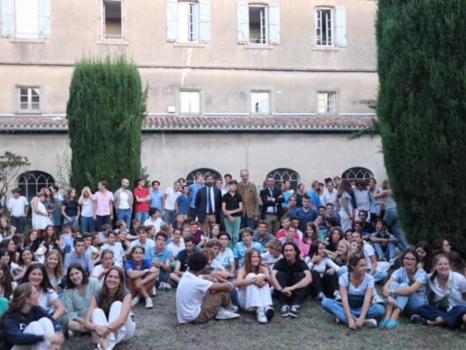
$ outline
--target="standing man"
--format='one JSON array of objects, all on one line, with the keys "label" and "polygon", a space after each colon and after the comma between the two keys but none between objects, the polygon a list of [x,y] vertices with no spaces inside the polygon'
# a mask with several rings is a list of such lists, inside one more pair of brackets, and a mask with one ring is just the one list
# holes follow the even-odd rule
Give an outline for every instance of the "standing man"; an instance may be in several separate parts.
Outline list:
[{"label": "standing man", "polygon": [[180,183],[177,179],[172,187],[167,188],[164,194],[164,198],[163,202],[164,204],[165,222],[169,223],[173,226],[175,226],[176,216],[175,207],[176,201],[178,196],[181,195],[181,190],[180,192],[181,187]]},{"label": "standing man", "polygon": [[189,194],[190,204],[190,209],[188,214],[189,218],[194,219],[196,218],[196,205],[195,203],[198,191],[202,188],[204,187],[204,178],[201,174],[197,175],[195,179],[195,183],[189,185],[190,195]]},{"label": "standing man", "polygon": [[11,191],[13,196],[8,199],[7,207],[10,213],[11,219],[11,225],[16,227],[17,233],[24,234],[27,213],[28,207],[28,203],[27,198],[21,195],[21,189],[15,188]]},{"label": "standing man", "polygon": [[269,230],[274,236],[279,229],[280,220],[282,213],[282,208],[281,204],[284,202],[284,198],[280,189],[274,186],[275,182],[274,177],[267,177],[266,182],[266,187],[260,192],[260,196],[263,204],[262,209],[262,218],[268,222],[269,226]]},{"label": "standing man", "polygon": [[334,187],[334,184],[332,179],[331,178],[327,178],[326,180],[325,178],[326,188],[323,198],[322,205],[325,206],[328,204],[333,204],[331,205],[335,206],[337,197],[337,191]]},{"label": "standing man", "polygon": [[139,220],[143,223],[149,218],[149,204],[151,200],[151,197],[148,189],[145,185],[145,178],[137,178],[137,187],[133,190],[135,201],[135,218]]},{"label": "standing man", "polygon": [[255,229],[257,221],[259,217],[259,202],[258,193],[256,185],[249,181],[249,174],[248,170],[244,169],[240,171],[241,182],[238,184],[238,188],[237,190],[243,201],[244,209],[242,219],[242,228],[249,227],[252,229]]},{"label": "standing man", "polygon": [[160,189],[160,182],[156,180],[153,180],[151,184],[152,189],[150,193],[151,198],[150,207],[152,209],[157,209],[163,216],[163,200],[164,194]]},{"label": "standing man", "polygon": [[108,185],[106,181],[99,181],[98,184],[98,191],[94,194],[93,198],[94,206],[94,220],[96,221],[96,225],[97,231],[102,232],[102,226],[105,224],[111,225],[113,217],[113,204],[112,206],[114,200],[113,193],[107,189]]},{"label": "standing man", "polygon": [[125,222],[127,230],[129,231],[131,223],[132,210],[134,199],[132,192],[129,190],[130,182],[128,179],[125,178],[121,180],[121,187],[115,192],[114,197],[114,204],[116,212],[117,219]]},{"label": "standing man", "polygon": [[229,185],[232,180],[233,179],[231,174],[227,173],[224,176],[224,185],[222,189],[222,196],[228,192],[229,190]]},{"label": "standing man", "polygon": [[197,194],[195,202],[195,206],[197,211],[197,215],[199,223],[201,223],[204,235],[209,233],[210,225],[215,223],[220,222],[221,198],[221,191],[214,187],[213,178],[211,174],[207,174],[205,178],[205,187],[199,190]]}]

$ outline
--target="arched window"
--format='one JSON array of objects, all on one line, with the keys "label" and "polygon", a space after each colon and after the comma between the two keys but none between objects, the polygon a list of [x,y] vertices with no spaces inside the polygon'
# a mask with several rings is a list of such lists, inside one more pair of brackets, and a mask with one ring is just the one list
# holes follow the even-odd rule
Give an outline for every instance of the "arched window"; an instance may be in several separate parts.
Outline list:
[{"label": "arched window", "polygon": [[300,178],[299,174],[295,171],[291,169],[284,168],[280,168],[272,171],[266,176],[269,177],[273,177],[275,180],[275,186],[280,187],[283,182],[287,180],[291,182],[291,184],[292,188],[296,190],[297,186],[300,182]]},{"label": "arched window", "polygon": [[198,175],[206,176],[206,174],[209,174],[213,176],[214,180],[221,179],[222,177],[220,173],[215,170],[207,168],[200,168],[190,172],[186,177],[186,181],[188,185],[195,183],[195,180]]},{"label": "arched window", "polygon": [[51,186],[55,184],[55,180],[50,174],[40,171],[31,171],[21,174],[18,178],[18,186],[21,190],[23,195],[29,200],[37,194],[43,187],[47,187]]},{"label": "arched window", "polygon": [[361,167],[354,167],[344,171],[342,175],[342,179],[346,179],[350,181],[362,181],[367,184],[369,180],[369,179],[374,177],[373,173],[368,169]]}]

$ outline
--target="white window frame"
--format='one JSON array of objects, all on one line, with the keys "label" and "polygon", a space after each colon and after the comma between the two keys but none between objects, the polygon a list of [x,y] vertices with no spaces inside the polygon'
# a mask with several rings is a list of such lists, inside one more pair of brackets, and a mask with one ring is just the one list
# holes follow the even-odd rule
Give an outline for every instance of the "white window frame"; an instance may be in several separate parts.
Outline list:
[{"label": "white window frame", "polygon": [[[179,108],[180,114],[196,115],[200,115],[201,113],[201,91],[197,90],[180,90],[179,95]],[[187,111],[182,109],[184,108],[185,102],[183,102],[183,96],[188,96],[189,94],[197,94],[197,104],[198,110],[193,110],[193,104],[191,99],[192,95],[191,96],[188,102],[189,107]],[[194,106],[195,108],[195,103]]]},{"label": "white window frame", "polygon": [[[17,112],[20,113],[28,113],[41,114],[42,99],[41,98],[41,90],[39,86],[17,86],[17,92],[16,90],[17,98]],[[27,90],[27,108],[25,109],[22,108],[21,95],[22,97],[21,90]],[[35,88],[38,92],[39,97],[39,101],[37,103],[32,101],[32,92]],[[33,104],[37,104],[38,109],[33,109]]]},{"label": "white window frame", "polygon": [[[332,115],[337,113],[337,92],[335,91],[327,90],[325,91],[319,91],[317,95],[317,113],[323,115],[321,114],[325,114]],[[319,108],[321,107],[320,102],[320,95],[326,95],[325,107],[325,111],[323,111]],[[333,101],[333,110],[331,109],[332,105],[332,99]]]},{"label": "white window frame", "polygon": [[[250,91],[250,113],[254,115],[270,115],[271,113],[272,108],[271,103],[271,91],[265,90],[254,90]],[[262,111],[256,111],[256,106],[259,102],[260,104],[260,99],[257,99],[253,98],[254,94],[267,94],[268,100],[267,106],[268,110],[266,112]]]},{"label": "white window frame", "polygon": [[[336,30],[335,21],[336,19],[335,8],[331,7],[316,7],[315,10],[315,38],[316,46],[321,47],[335,47],[336,39]],[[326,41],[324,44],[322,37],[323,37],[322,28],[322,11],[329,11],[330,15],[330,27],[327,22],[327,27],[326,36]],[[328,39],[330,33],[330,40]]]},{"label": "white window frame", "polygon": [[[252,42],[251,39],[251,32],[249,29],[249,44],[258,45],[268,45],[269,43],[269,9],[268,5],[262,4],[249,4],[248,6],[248,10],[249,12],[251,8],[263,8],[264,10],[264,17],[260,19],[260,36],[259,38],[260,42]],[[250,23],[251,19],[249,15],[249,22],[248,24],[250,29],[251,21]]]},{"label": "white window frame", "polygon": [[35,0],[36,5],[37,9],[36,18],[36,32],[32,33],[25,33],[18,31],[18,24],[20,21],[18,20],[19,16],[18,5],[18,1],[14,1],[14,36],[15,38],[24,39],[39,39],[40,37],[39,22],[39,7],[40,5],[38,0]]},{"label": "white window frame", "polygon": [[[187,1],[183,0],[179,0],[177,8],[178,10],[177,37],[177,43],[200,43],[200,5],[198,1],[189,0]],[[180,12],[180,5],[182,4],[188,7],[188,16],[189,17],[185,18],[186,23],[182,26],[179,24],[182,23]],[[181,34],[183,28],[189,32]],[[197,14],[197,18],[193,17]],[[195,7],[197,10],[193,11]]]},{"label": "white window frame", "polygon": [[[123,15],[124,11],[123,12],[124,6],[124,0],[101,0],[102,8],[101,7],[102,15],[101,27],[102,29],[102,40],[107,41],[123,41],[125,36],[124,29],[124,19]],[[120,13],[121,29],[121,33],[120,37],[113,36],[107,36],[106,31],[106,12],[105,3],[109,3],[111,2],[115,2],[120,3]]]}]

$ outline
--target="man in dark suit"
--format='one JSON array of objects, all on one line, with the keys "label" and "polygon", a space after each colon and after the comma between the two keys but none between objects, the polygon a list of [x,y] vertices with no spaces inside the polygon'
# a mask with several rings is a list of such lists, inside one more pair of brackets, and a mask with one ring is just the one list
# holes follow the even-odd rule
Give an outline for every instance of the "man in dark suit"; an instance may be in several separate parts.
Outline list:
[{"label": "man in dark suit", "polygon": [[210,229],[210,225],[215,223],[220,222],[221,200],[221,191],[213,186],[213,179],[212,175],[208,174],[205,177],[205,187],[198,190],[195,201],[196,212],[199,223],[201,223],[204,234],[208,234]]},{"label": "man in dark suit", "polygon": [[282,203],[284,202],[284,198],[280,189],[274,186],[275,182],[274,177],[268,177],[266,180],[266,187],[260,191],[260,195],[262,203],[262,218],[268,222],[269,226],[269,232],[275,235],[279,229],[280,219],[282,215]]}]

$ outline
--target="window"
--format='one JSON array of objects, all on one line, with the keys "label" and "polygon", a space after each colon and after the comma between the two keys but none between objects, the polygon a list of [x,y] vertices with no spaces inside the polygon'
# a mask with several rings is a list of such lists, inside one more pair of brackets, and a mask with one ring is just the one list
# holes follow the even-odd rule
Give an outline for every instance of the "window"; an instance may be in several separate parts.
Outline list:
[{"label": "window", "polygon": [[275,186],[280,187],[281,187],[281,183],[282,185],[284,181],[290,181],[291,183],[292,188],[296,190],[298,185],[300,181],[300,177],[298,173],[295,171],[291,169],[283,168],[279,168],[281,169],[276,169],[270,172],[267,176],[268,177],[273,177],[275,180]]},{"label": "window", "polygon": [[170,41],[182,43],[202,43],[211,41],[211,11],[210,0],[166,0],[166,18],[167,40]]},{"label": "window", "polygon": [[181,113],[195,114],[199,114],[200,112],[200,92],[196,91],[181,91],[180,94],[180,109]]},{"label": "window", "polygon": [[18,87],[19,112],[31,112],[40,113],[40,89],[35,87]]},{"label": "window", "polygon": [[341,177],[350,181],[362,181],[367,185],[369,181],[369,179],[374,177],[373,173],[369,170],[365,168],[361,167],[353,167],[344,171]]},{"label": "window", "polygon": [[280,44],[280,9],[278,4],[272,4],[268,6],[263,5],[251,4],[239,2],[238,5],[238,42],[243,43],[258,44],[262,45],[269,44]]},{"label": "window", "polygon": [[251,113],[256,114],[269,114],[270,112],[270,92],[251,92]]},{"label": "window", "polygon": [[122,26],[122,7],[121,0],[103,0],[103,39],[123,39]]},{"label": "window", "polygon": [[209,174],[215,179],[213,180],[222,179],[222,177],[220,173],[215,170],[207,168],[202,168],[191,171],[186,177],[186,181],[188,185],[195,183],[197,176],[201,175],[205,177],[208,173]]},{"label": "window", "polygon": [[42,188],[52,186],[56,183],[52,176],[47,173],[40,171],[30,171],[22,174],[18,177],[18,186],[22,191],[23,195],[30,201]]},{"label": "window", "polygon": [[319,92],[318,95],[318,113],[321,114],[332,114],[336,113],[336,92]]},{"label": "window", "polygon": [[13,37],[25,39],[51,38],[50,0],[2,0],[0,12],[1,16],[1,35],[4,37]]},{"label": "window", "polygon": [[346,11],[344,7],[337,7],[335,8],[317,8],[315,14],[315,27],[316,45],[322,47],[346,47]]}]

